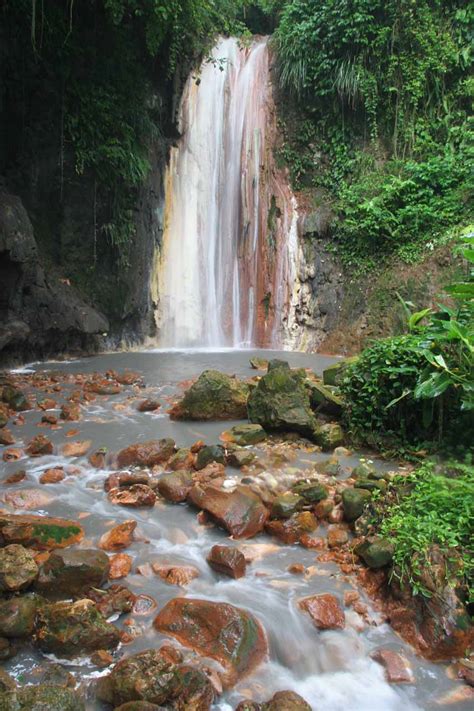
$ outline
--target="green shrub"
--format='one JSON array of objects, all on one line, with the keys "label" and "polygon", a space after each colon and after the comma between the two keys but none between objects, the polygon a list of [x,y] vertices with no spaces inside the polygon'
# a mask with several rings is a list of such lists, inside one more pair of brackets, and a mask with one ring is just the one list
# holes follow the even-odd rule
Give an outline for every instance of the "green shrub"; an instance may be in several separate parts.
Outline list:
[{"label": "green shrub", "polygon": [[434,545],[443,554],[446,564],[446,579],[457,587],[466,586],[468,600],[474,601],[474,560],[472,542],[474,519],[474,467],[460,464],[436,466],[431,462],[426,462],[416,471],[395,481],[395,487],[384,506],[383,502],[378,514],[381,518],[380,533],[394,544],[394,573],[403,584],[409,584],[414,594],[420,593],[430,598],[434,592],[427,583],[434,578],[430,574]]}]

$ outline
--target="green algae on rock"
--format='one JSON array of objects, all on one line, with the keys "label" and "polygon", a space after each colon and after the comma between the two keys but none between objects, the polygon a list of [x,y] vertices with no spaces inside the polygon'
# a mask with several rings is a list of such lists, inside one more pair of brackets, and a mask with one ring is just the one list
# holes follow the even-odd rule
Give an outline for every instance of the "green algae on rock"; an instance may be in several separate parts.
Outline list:
[{"label": "green algae on rock", "polygon": [[171,419],[196,420],[247,419],[247,399],[249,391],[248,384],[233,377],[215,370],[205,370],[198,379],[185,393],[181,401],[176,404],[170,411]]},{"label": "green algae on rock", "polygon": [[82,526],[66,519],[53,518],[33,515],[0,514],[0,532],[6,543],[20,543],[25,546],[38,550],[51,550],[55,548],[63,548],[81,541],[84,536],[84,532]]}]

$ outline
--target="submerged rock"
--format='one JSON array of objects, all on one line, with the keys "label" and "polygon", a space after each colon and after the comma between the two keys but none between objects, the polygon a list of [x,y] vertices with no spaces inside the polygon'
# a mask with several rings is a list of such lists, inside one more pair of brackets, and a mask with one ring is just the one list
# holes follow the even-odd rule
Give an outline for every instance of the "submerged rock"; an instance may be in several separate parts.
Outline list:
[{"label": "submerged rock", "polygon": [[167,438],[159,440],[155,440],[134,444],[120,451],[117,456],[117,464],[118,468],[124,468],[132,466],[152,467],[155,465],[160,464],[168,460],[173,454],[175,450],[175,443],[173,439]]},{"label": "submerged rock", "polygon": [[219,545],[214,545],[206,559],[210,567],[217,572],[224,574],[235,579],[245,576],[246,568],[246,559],[242,552],[237,548],[229,546]]},{"label": "submerged rock", "polygon": [[205,370],[198,379],[185,393],[181,401],[172,408],[170,415],[173,419],[206,420],[237,419],[247,419],[247,400],[249,389],[247,383],[240,381],[235,377],[227,375],[215,370]]},{"label": "submerged rock", "polygon": [[64,599],[78,596],[90,587],[99,587],[107,580],[109,571],[109,558],[105,553],[99,550],[78,549],[80,550],[61,550],[53,552],[41,566],[39,576],[35,583],[35,589],[41,594],[54,599]]},{"label": "submerged rock", "polygon": [[31,585],[38,575],[38,567],[35,561],[33,553],[29,550],[18,544],[12,544],[0,549],[0,591],[5,592],[12,592],[21,590]]},{"label": "submerged rock", "polygon": [[258,496],[249,488],[245,486],[237,486],[234,492],[224,491],[211,485],[207,486],[202,486],[195,485],[191,491],[188,498],[189,502],[208,513],[235,538],[249,538],[262,531],[268,518],[268,511]]},{"label": "submerged rock", "polygon": [[345,614],[336,596],[329,594],[322,594],[303,598],[299,603],[300,608],[309,613],[315,626],[320,630],[343,629],[345,625]]},{"label": "submerged rock", "polygon": [[207,657],[217,660],[227,671],[227,683],[231,685],[254,669],[266,657],[268,650],[265,632],[259,621],[252,615],[246,611],[226,603],[184,598],[174,598],[162,609],[155,620],[154,624],[158,631],[172,636],[185,646]]},{"label": "submerged rock", "polygon": [[142,711],[154,708],[161,708],[161,704],[166,704],[166,708],[182,711],[208,711],[214,699],[214,691],[211,683],[205,674],[197,669],[189,667],[170,657],[164,648],[157,650],[147,650],[121,660],[108,676],[99,679],[97,686],[97,695],[100,700],[123,709]]},{"label": "submerged rock", "polygon": [[38,612],[36,627],[36,643],[43,652],[55,654],[59,657],[74,657],[101,649],[108,649],[116,647],[120,640],[120,634],[118,629],[109,623],[105,619],[96,608],[93,601],[84,599],[73,603],[65,602],[60,602],[42,607]]},{"label": "submerged rock", "polygon": [[279,367],[268,370],[270,371],[262,377],[257,385],[250,394],[248,402],[248,413],[250,422],[260,424],[265,430],[294,431],[312,437],[317,427],[317,423],[311,408],[310,397],[310,392],[306,384],[304,375],[299,371],[291,371],[287,368]]},{"label": "submerged rock", "polygon": [[75,691],[59,686],[42,684],[35,686],[26,686],[12,691],[8,691],[0,694],[0,711],[85,711],[85,706],[83,701]]},{"label": "submerged rock", "polygon": [[84,532],[81,526],[72,521],[32,515],[18,515],[0,514],[0,532],[6,543],[19,543],[38,550],[51,550],[55,548],[63,548],[78,542],[84,537]]}]

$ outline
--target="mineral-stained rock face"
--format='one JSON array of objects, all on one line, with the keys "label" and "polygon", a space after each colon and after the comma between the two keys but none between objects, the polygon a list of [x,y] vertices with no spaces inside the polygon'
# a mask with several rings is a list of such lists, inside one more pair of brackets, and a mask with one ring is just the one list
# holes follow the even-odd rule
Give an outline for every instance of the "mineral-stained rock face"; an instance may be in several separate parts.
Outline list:
[{"label": "mineral-stained rock face", "polygon": [[229,531],[234,538],[250,538],[262,530],[268,518],[268,511],[260,499],[249,487],[239,486],[232,492],[227,492],[213,486],[196,486],[190,492],[188,499],[192,504],[204,510],[213,516],[222,527]]},{"label": "mineral-stained rock face", "polygon": [[248,402],[248,414],[251,422],[260,424],[264,428],[268,430],[293,431],[312,437],[318,426],[311,407],[309,387],[306,386],[304,374],[299,371],[294,371],[280,367],[271,370],[261,378],[257,386],[250,394]]},{"label": "mineral-stained rock face", "polygon": [[51,550],[55,548],[63,548],[78,542],[84,537],[84,531],[80,525],[72,521],[32,515],[18,515],[0,514],[0,531],[6,543],[19,543],[38,550]]},{"label": "mineral-stained rock face", "polygon": [[342,629],[345,625],[345,617],[344,612],[337,598],[331,594],[321,594],[302,599],[299,603],[300,607],[309,613],[316,627],[321,630],[336,629]]},{"label": "mineral-stained rock face", "polygon": [[70,689],[58,686],[42,684],[38,685],[26,686],[17,690],[0,693],[0,711],[42,711],[47,709],[49,711],[85,711],[84,703],[77,693]]},{"label": "mineral-stained rock face", "polygon": [[223,665],[227,672],[227,683],[232,684],[253,670],[265,657],[268,651],[266,635],[259,621],[246,611],[225,603],[183,598],[174,598],[162,609],[155,620],[155,627],[161,632],[173,636],[182,644],[205,656],[215,659]]},{"label": "mineral-stained rock face", "polygon": [[38,612],[36,627],[36,641],[42,652],[53,653],[60,657],[72,657],[102,649],[108,649],[116,647],[121,639],[118,629],[113,625],[107,622],[104,617],[100,614],[91,600],[80,600],[74,603],[60,602],[42,607]]},{"label": "mineral-stained rock face", "polygon": [[109,570],[109,558],[103,551],[95,550],[69,550],[54,551],[41,567],[39,576],[35,584],[35,589],[42,594],[50,598],[68,598],[77,596],[90,587],[99,587],[107,579]]},{"label": "mineral-stained rock face", "polygon": [[18,544],[12,544],[0,549],[0,591],[5,592],[14,592],[26,588],[34,581],[38,574],[38,567],[31,551]]},{"label": "mineral-stained rock face", "polygon": [[171,417],[175,419],[204,420],[247,419],[247,400],[249,388],[247,384],[240,381],[236,378],[213,370],[208,370],[203,372],[195,383],[188,389],[179,403],[173,407],[170,413]]},{"label": "mineral-stained rock face", "polygon": [[[170,658],[163,647],[161,650],[147,650],[121,660],[109,675],[99,680],[97,688],[97,695],[102,701],[117,706],[125,703],[124,709],[138,709],[161,708],[150,704],[166,704],[166,708],[201,711],[207,711],[213,702],[214,694],[213,688],[209,680],[203,672],[180,664],[179,660]],[[146,702],[142,706],[137,702]]]},{"label": "mineral-stained rock face", "polygon": [[132,466],[136,466],[151,467],[157,464],[163,463],[171,457],[175,450],[175,441],[166,437],[165,439],[157,440],[134,444],[120,451],[117,457],[117,464],[118,468],[124,468]]}]

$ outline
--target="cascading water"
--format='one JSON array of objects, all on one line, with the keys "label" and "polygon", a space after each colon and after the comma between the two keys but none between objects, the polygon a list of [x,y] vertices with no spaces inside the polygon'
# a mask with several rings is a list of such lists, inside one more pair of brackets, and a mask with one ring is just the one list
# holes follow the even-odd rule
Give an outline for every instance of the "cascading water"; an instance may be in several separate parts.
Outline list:
[{"label": "cascading water", "polygon": [[269,74],[269,54],[266,38],[254,41],[250,47],[241,47],[235,38],[220,39],[209,59],[203,63],[198,80],[193,75],[187,80],[181,103],[179,121],[181,136],[177,146],[172,149],[167,173],[164,238],[158,265],[156,318],[160,345],[164,347],[214,347],[247,345],[268,346],[282,345],[292,302],[295,250],[289,235],[296,225],[296,203],[283,173],[275,167],[273,150],[276,133],[276,117]]}]

